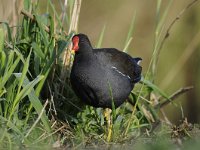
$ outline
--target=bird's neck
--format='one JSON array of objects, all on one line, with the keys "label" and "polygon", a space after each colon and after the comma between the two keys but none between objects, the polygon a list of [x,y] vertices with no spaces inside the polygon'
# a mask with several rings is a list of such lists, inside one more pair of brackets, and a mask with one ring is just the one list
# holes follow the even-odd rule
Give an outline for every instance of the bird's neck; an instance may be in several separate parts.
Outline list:
[{"label": "bird's neck", "polygon": [[83,43],[79,44],[79,49],[77,53],[76,51],[75,57],[75,61],[80,62],[88,62],[93,59],[93,47],[92,49],[91,45]]},{"label": "bird's neck", "polygon": [[79,53],[83,55],[89,55],[93,53],[93,49],[91,45],[89,44],[91,43],[81,43],[79,46]]}]

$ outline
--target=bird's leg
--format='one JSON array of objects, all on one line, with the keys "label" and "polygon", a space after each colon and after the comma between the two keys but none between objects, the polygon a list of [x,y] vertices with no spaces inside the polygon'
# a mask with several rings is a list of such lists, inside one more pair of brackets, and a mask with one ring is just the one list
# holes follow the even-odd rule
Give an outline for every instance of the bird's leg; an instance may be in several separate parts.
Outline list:
[{"label": "bird's leg", "polygon": [[106,108],[104,113],[107,123],[108,134],[107,137],[107,142],[110,142],[112,134],[112,125],[113,127],[112,122],[111,114],[112,110],[108,108]]}]

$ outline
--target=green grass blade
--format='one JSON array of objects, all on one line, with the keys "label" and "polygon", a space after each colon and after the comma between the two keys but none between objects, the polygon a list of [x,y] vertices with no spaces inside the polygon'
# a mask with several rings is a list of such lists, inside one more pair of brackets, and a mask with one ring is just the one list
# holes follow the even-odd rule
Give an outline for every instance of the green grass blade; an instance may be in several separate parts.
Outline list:
[{"label": "green grass blade", "polygon": [[36,42],[32,42],[31,47],[32,45],[33,49],[37,56],[38,56],[42,59],[45,59],[45,56],[38,44]]},{"label": "green grass blade", "polygon": [[157,0],[156,14],[156,24],[158,25],[160,17],[160,11],[162,0]]},{"label": "green grass blade", "polygon": [[4,47],[4,32],[2,28],[0,28],[0,53],[3,51]]},{"label": "green grass blade", "polygon": [[62,27],[62,23],[60,18],[58,14],[55,9],[54,5],[53,5],[52,1],[48,0],[51,8],[56,17],[56,18],[58,22],[58,26],[59,25],[61,29]]},{"label": "green grass blade", "polygon": [[[20,51],[17,47],[13,47],[15,48],[13,49],[15,53],[16,53],[19,58],[20,56],[20,60],[23,61],[21,62],[25,64],[25,60],[24,57]],[[32,76],[29,70],[28,71],[28,72],[30,76],[31,78]]]},{"label": "green grass blade", "polygon": [[24,137],[23,133],[17,128],[17,126],[10,121],[0,115],[0,122],[7,122],[7,126],[11,129],[17,133],[22,137]]},{"label": "green grass blade", "polygon": [[[59,41],[58,44],[58,51],[57,55],[53,54],[52,55],[50,59],[47,64],[46,63],[44,70],[43,68],[42,75],[44,76],[43,80],[39,83],[35,91],[37,96],[38,95],[39,95],[40,92],[49,73],[51,69],[54,62],[60,55],[70,43],[69,41],[71,38],[73,34],[69,34],[69,36],[68,36],[66,41]],[[55,54],[55,51],[54,52]]]},{"label": "green grass blade", "polygon": [[[27,94],[29,98],[29,99],[31,102],[33,106],[38,114],[38,116],[41,112],[43,108],[43,107],[39,99],[38,100],[38,95],[37,97],[33,88],[38,82],[42,80],[43,76],[38,76],[37,78],[30,82],[26,76],[24,80],[22,87],[23,85],[23,90],[20,92],[22,92],[20,96],[18,97],[22,98],[26,96]],[[49,132],[51,132],[51,129],[50,124],[48,118],[44,112],[41,117],[41,121],[43,122],[45,129]],[[20,73],[16,73],[14,74],[18,80],[21,78],[21,74]]]},{"label": "green grass blade", "polygon": [[0,76],[1,74],[1,70],[3,69],[6,62],[6,55],[4,51],[4,32],[2,28],[0,28]]},{"label": "green grass blade", "polygon": [[96,46],[96,48],[100,48],[102,44],[103,39],[106,27],[106,25],[104,25],[99,38],[98,42]]},{"label": "green grass blade", "polygon": [[54,32],[55,25],[54,24],[54,19],[50,16],[49,15],[50,27],[49,25],[50,31],[50,37],[53,38],[54,34],[55,30]]},{"label": "green grass blade", "polygon": [[113,119],[112,117],[113,121],[116,119],[116,110],[113,97],[112,87],[111,86],[109,81],[108,83],[109,89],[109,93],[111,98],[112,104],[112,113]]},{"label": "green grass blade", "polygon": [[23,5],[24,3],[24,9],[28,11],[29,11],[29,9],[31,5],[31,0],[24,0],[23,3],[24,1]]},{"label": "green grass blade", "polygon": [[12,37],[11,30],[8,23],[6,22],[1,23],[4,25],[1,27],[6,28],[7,32],[8,40],[8,42],[12,42]]},{"label": "green grass blade", "polygon": [[17,95],[18,95],[21,89],[22,85],[27,73],[29,66],[29,64],[31,52],[30,52],[25,63],[24,62],[24,67],[23,68],[21,77],[19,81]]},{"label": "green grass blade", "polygon": [[50,67],[46,70],[45,71],[43,75],[43,79],[42,80],[38,85],[35,91],[36,95],[39,96],[41,90],[48,75],[51,69],[51,66],[52,64],[47,65]]},{"label": "green grass blade", "polygon": [[[165,9],[164,13],[159,21],[158,26],[157,24],[156,32],[157,34],[160,33],[161,30],[164,22],[165,21],[167,16],[169,12],[170,6],[171,8],[172,2],[175,0],[170,0],[168,4],[166,9]],[[159,14],[160,14],[160,12],[156,12]],[[159,7],[160,7],[160,6],[159,5]]]},{"label": "green grass blade", "polygon": [[[43,39],[40,40],[43,40],[44,43],[46,48],[47,48],[49,43],[48,40],[47,34],[45,30],[44,31],[44,27],[42,19],[39,17],[41,16],[35,15],[35,18],[38,24],[40,31],[41,34]],[[46,52],[45,53],[46,55]]]},{"label": "green grass blade", "polygon": [[33,89],[35,85],[39,83],[39,80],[40,82],[43,78],[44,77],[40,75],[32,81],[30,83],[28,79],[26,76],[24,78],[22,73],[13,73],[20,82],[23,76],[23,80],[24,79],[22,84],[23,88],[19,93],[18,95],[17,93],[14,103],[17,104],[19,100],[24,98],[25,96],[29,95],[29,94]]},{"label": "green grass blade", "polygon": [[169,96],[163,91],[160,89],[158,88],[160,87],[158,87],[154,84],[148,80],[147,80],[143,78],[140,80],[147,86],[160,95],[165,98],[169,100],[170,100]]},{"label": "green grass blade", "polygon": [[127,50],[129,46],[131,39],[132,41],[132,36],[134,29],[135,22],[136,16],[136,11],[132,19],[129,30],[127,36],[125,43],[125,46],[123,50],[125,52],[127,52]]},{"label": "green grass blade", "polygon": [[8,61],[6,67],[3,78],[2,79],[2,83],[0,85],[0,89],[2,89],[2,88],[10,77],[18,64],[20,60],[20,57],[15,58],[15,61],[13,62],[14,57],[14,53],[15,52],[11,51],[9,57],[8,56]]},{"label": "green grass blade", "polygon": [[169,11],[170,7],[172,4],[173,0],[170,0],[161,18],[160,17],[161,12],[160,11],[162,0],[160,1],[158,0],[157,3],[156,25],[155,35],[154,46],[152,57],[151,63],[150,64],[152,77],[152,79],[154,75],[155,76],[157,66],[157,62],[159,57],[159,49],[158,49],[159,47],[162,35],[164,26],[164,21],[165,21]]},{"label": "green grass blade", "polygon": [[0,66],[0,74],[3,74],[1,72],[5,66],[6,64],[6,55],[4,51],[0,52],[0,63],[1,61]]}]

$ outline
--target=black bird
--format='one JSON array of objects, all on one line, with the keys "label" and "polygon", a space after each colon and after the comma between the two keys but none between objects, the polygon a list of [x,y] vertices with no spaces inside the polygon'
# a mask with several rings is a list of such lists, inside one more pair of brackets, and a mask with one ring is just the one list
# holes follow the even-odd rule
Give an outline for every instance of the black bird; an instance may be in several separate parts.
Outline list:
[{"label": "black bird", "polygon": [[114,48],[107,48],[93,49],[91,44],[87,36],[83,34],[78,34],[73,36],[72,40],[73,44],[73,50],[75,51],[75,55],[70,77],[72,87],[78,97],[82,100],[87,104],[96,107],[108,108],[112,108],[112,101],[114,102],[115,108],[119,107],[128,97],[132,90],[134,86],[134,84],[140,81],[142,68],[138,63],[143,59],[139,58],[133,58],[129,55]]}]

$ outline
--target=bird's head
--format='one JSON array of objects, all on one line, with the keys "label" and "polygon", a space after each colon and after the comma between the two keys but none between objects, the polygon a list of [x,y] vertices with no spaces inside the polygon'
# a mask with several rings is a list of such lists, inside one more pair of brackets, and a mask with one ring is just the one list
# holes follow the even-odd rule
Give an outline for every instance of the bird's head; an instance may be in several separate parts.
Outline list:
[{"label": "bird's head", "polygon": [[92,47],[90,42],[88,38],[85,34],[77,34],[73,36],[72,40],[73,46],[72,51],[73,49],[76,53],[77,52],[82,48],[83,48],[87,49]]}]

